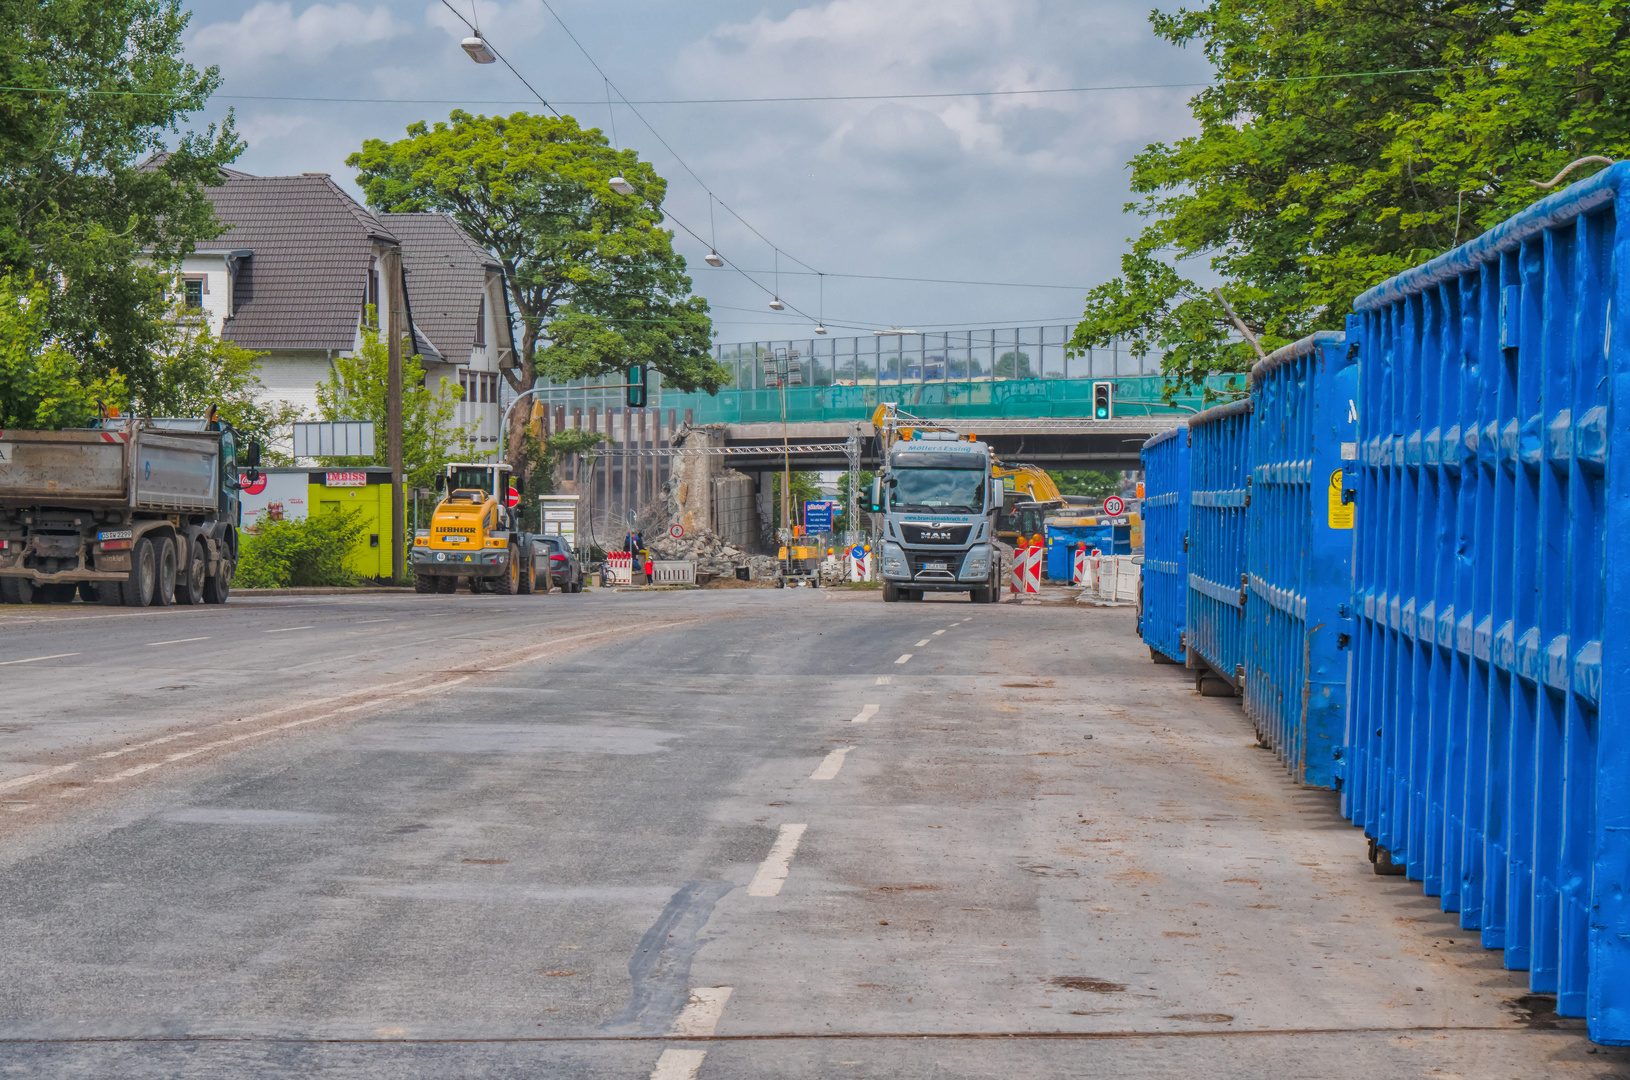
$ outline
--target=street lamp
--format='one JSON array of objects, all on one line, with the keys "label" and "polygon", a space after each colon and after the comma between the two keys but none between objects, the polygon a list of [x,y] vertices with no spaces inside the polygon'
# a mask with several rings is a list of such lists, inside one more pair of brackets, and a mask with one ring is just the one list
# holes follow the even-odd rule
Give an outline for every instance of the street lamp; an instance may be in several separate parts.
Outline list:
[{"label": "street lamp", "polygon": [[781,311],[785,309],[784,303],[780,301],[778,296],[774,296],[768,305],[770,309],[777,311]]},{"label": "street lamp", "polygon": [[710,250],[709,254],[704,257],[704,261],[709,265],[716,268],[723,266],[724,261],[716,250]]},{"label": "street lamp", "polygon": [[496,62],[496,57],[482,37],[478,34],[462,40],[461,47],[471,58],[475,62],[479,64],[490,64]]},{"label": "street lamp", "polygon": [[634,186],[630,183],[621,175],[615,175],[608,180],[609,185],[614,192],[623,195],[629,195],[634,194],[635,190]]}]

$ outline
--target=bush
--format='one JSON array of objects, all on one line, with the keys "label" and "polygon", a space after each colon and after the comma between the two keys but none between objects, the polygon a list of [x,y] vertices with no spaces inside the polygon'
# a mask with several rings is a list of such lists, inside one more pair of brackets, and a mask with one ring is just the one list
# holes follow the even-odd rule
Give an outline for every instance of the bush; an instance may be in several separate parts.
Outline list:
[{"label": "bush", "polygon": [[277,588],[311,586],[356,586],[359,577],[344,565],[366,529],[360,512],[322,512],[304,519],[264,522],[253,531],[242,534],[239,559],[234,578],[234,585],[244,588]]}]

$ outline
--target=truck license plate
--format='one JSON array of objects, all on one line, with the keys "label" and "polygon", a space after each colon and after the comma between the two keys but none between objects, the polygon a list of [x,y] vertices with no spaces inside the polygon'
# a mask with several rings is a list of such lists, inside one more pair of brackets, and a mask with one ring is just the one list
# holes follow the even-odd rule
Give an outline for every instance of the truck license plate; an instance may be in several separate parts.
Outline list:
[{"label": "truck license plate", "polygon": [[922,564],[925,570],[944,571],[948,570],[948,563],[942,562],[930,562]]}]

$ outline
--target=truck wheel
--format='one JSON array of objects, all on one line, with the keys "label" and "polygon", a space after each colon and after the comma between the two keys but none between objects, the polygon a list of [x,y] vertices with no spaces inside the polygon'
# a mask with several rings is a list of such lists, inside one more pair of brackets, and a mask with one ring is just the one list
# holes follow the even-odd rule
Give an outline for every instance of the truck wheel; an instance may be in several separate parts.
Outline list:
[{"label": "truck wheel", "polygon": [[0,602],[11,604],[29,603],[32,599],[32,583],[19,578],[8,578],[0,579]]},{"label": "truck wheel", "polygon": [[123,601],[121,582],[116,581],[103,581],[96,584],[96,589],[98,602],[103,606],[117,607],[122,605]]},{"label": "truck wheel", "polygon": [[204,593],[207,574],[207,565],[202,544],[196,539],[189,541],[183,541],[188,558],[178,568],[175,593],[175,603],[183,605],[196,605],[204,603]]},{"label": "truck wheel", "polygon": [[132,607],[146,607],[153,603],[158,572],[157,557],[152,541],[146,536],[135,542],[131,551],[131,569],[129,579],[121,584],[124,605]]},{"label": "truck wheel", "polygon": [[492,581],[492,591],[499,595],[515,595],[519,592],[520,572],[520,561],[518,553],[512,550],[503,573]]},{"label": "truck wheel", "polygon": [[80,582],[77,588],[78,595],[81,601],[85,603],[96,603],[98,599],[98,592],[95,584],[91,582]]},{"label": "truck wheel", "polygon": [[177,554],[174,542],[169,537],[159,537],[155,542],[155,552],[156,570],[154,595],[152,602],[152,606],[169,606],[174,603],[177,577]]},{"label": "truck wheel", "polygon": [[522,560],[518,571],[517,590],[518,595],[532,595],[535,588],[535,564],[532,558],[529,556]]},{"label": "truck wheel", "polygon": [[35,585],[33,592],[33,603],[40,604],[71,603],[77,591],[77,586],[72,583],[49,583],[51,584]]},{"label": "truck wheel", "polygon": [[438,591],[438,579],[427,574],[417,573],[414,580],[415,593],[433,593]]},{"label": "truck wheel", "polygon": [[224,556],[219,560],[217,570],[214,574],[206,576],[203,595],[205,604],[223,604],[227,602],[229,595],[234,566],[232,560]]},{"label": "truck wheel", "polygon": [[485,584],[481,578],[472,576],[468,580],[469,590],[472,594],[479,594],[485,591]]},{"label": "truck wheel", "polygon": [[976,588],[970,591],[970,600],[974,603],[984,603],[988,602],[988,587]]},{"label": "truck wheel", "polygon": [[450,575],[431,579],[435,584],[437,593],[452,593],[456,592],[458,582],[456,577]]},{"label": "truck wheel", "polygon": [[900,591],[897,586],[892,583],[885,582],[882,590],[884,602],[898,602],[900,599]]}]

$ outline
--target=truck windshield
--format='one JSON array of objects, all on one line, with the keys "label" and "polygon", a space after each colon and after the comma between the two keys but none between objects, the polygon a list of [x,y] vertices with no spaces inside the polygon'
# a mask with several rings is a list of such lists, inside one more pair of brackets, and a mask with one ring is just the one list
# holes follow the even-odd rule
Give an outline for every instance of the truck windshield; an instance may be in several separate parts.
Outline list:
[{"label": "truck windshield", "polygon": [[985,472],[981,470],[934,468],[902,468],[893,471],[889,505],[891,510],[909,512],[934,512],[979,513],[984,507]]}]

